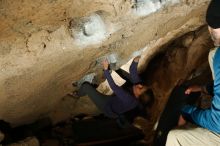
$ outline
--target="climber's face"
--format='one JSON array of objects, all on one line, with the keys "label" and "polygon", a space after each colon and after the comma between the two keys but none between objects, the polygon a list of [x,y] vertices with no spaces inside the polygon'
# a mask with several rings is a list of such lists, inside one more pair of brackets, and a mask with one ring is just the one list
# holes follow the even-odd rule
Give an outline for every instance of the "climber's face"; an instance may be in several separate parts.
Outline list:
[{"label": "climber's face", "polygon": [[217,47],[220,46],[220,28],[214,29],[209,26],[208,27],[210,34],[215,46]]},{"label": "climber's face", "polygon": [[137,98],[140,97],[147,89],[147,87],[143,85],[139,84],[135,85],[133,87],[133,92],[136,98],[137,96]]}]

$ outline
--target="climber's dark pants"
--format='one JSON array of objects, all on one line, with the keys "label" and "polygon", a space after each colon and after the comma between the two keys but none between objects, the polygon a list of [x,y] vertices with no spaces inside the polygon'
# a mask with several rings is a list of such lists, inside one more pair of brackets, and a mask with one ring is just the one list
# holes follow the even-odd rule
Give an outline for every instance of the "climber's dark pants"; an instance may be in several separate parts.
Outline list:
[{"label": "climber's dark pants", "polygon": [[[104,107],[106,103],[109,99],[110,98],[114,96],[109,95],[105,95],[97,91],[95,87],[91,84],[87,82],[85,83],[83,83],[80,88],[78,94],[80,95],[78,96],[83,96],[88,95],[94,103],[97,106],[99,110],[103,112]],[[130,74],[125,71],[121,69],[117,69],[119,70],[116,70],[117,74],[121,76],[122,78],[126,80],[125,86],[124,84],[123,86],[127,87],[132,85],[131,80],[129,75]]]},{"label": "climber's dark pants", "polygon": [[82,84],[78,92],[79,97],[80,96],[83,96],[88,95],[90,98],[101,112],[104,112],[104,107],[109,99],[113,97],[112,96],[106,95],[103,94],[97,91],[95,87],[91,84],[87,82],[86,82]]},{"label": "climber's dark pants", "polygon": [[[87,82],[86,82],[82,84],[79,90],[78,94],[79,96],[83,96],[88,95],[100,111],[102,112],[104,111],[104,107],[108,100],[114,96],[109,95],[105,95],[101,93],[96,90],[96,87],[95,87],[91,84]],[[126,82],[123,86],[125,89],[131,86],[132,86],[132,84],[129,73],[128,73],[125,71],[121,69],[118,69],[117,71],[116,69],[116,73],[122,77],[122,78],[126,80]]]},{"label": "climber's dark pants", "polygon": [[181,110],[184,105],[190,104],[194,104],[199,96],[200,96],[200,93],[191,93],[190,95],[186,95],[185,92],[185,91],[187,87],[181,86],[179,86],[174,88],[170,96],[163,112],[159,120],[158,127],[157,127],[153,146],[165,146],[167,136],[170,130],[177,126],[179,118],[181,114]]}]

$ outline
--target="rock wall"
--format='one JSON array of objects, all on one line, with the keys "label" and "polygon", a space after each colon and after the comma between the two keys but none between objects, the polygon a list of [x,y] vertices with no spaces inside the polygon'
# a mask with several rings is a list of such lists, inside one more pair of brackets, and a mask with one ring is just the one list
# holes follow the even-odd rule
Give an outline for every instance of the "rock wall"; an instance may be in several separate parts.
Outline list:
[{"label": "rock wall", "polygon": [[[156,0],[150,2],[144,0],[140,1],[126,0],[79,0],[46,0],[42,1],[24,0],[20,1],[6,0],[0,0],[0,68],[0,118],[16,125],[27,123],[46,115],[56,107],[61,101],[62,97],[73,90],[71,83],[79,79],[84,75],[90,72],[100,71],[100,67],[97,63],[96,59],[112,52],[117,54],[119,58],[118,63],[119,66],[131,59],[133,52],[138,50],[143,49],[140,69],[144,69],[155,54],[161,50],[161,46],[188,32],[193,31],[205,24],[204,17],[209,0],[200,0],[164,1],[160,2]],[[94,111],[94,108],[90,108],[91,103],[83,102],[82,100],[81,104],[88,103],[84,105],[86,111]]]}]

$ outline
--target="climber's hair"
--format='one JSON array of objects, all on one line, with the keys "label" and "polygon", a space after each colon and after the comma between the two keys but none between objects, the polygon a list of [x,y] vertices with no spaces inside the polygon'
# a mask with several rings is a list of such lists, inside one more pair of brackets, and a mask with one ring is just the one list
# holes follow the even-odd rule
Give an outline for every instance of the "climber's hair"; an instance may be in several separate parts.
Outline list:
[{"label": "climber's hair", "polygon": [[150,89],[147,90],[140,95],[139,98],[140,103],[145,107],[148,107],[153,105],[154,101],[154,94],[152,90]]}]

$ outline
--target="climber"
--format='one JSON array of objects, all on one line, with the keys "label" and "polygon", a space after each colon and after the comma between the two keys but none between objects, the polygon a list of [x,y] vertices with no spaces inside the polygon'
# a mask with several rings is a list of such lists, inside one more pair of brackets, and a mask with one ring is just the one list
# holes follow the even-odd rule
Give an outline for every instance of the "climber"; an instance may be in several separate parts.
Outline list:
[{"label": "climber", "polygon": [[132,63],[129,69],[130,73],[130,77],[133,83],[132,90],[134,92],[130,92],[115,84],[114,80],[113,80],[109,71],[109,64],[107,60],[104,60],[102,64],[103,66],[104,74],[110,86],[110,87],[113,91],[114,95],[105,95],[97,91],[93,84],[92,84],[88,82],[81,83],[81,85],[77,93],[79,97],[80,96],[83,96],[88,95],[94,103],[95,103],[99,110],[103,112],[107,117],[112,118],[116,118],[121,115],[138,107],[142,106],[141,102],[142,103],[149,101],[149,96],[153,95],[147,93],[151,93],[147,90],[147,86],[145,86],[139,76],[137,71],[137,67],[140,57],[135,57],[137,58],[134,58]]},{"label": "climber", "polygon": [[186,121],[190,121],[198,126],[196,128],[184,129],[176,129],[170,131],[167,137],[166,146],[188,146],[193,145],[206,146],[210,145],[214,146],[220,145],[220,8],[220,0],[212,0],[208,8],[206,16],[206,20],[208,24],[208,28],[212,39],[216,48],[211,50],[209,54],[209,60],[210,66],[213,76],[214,84],[206,86],[200,86],[196,85],[190,86],[182,93],[188,95],[194,94],[196,92],[204,92],[213,95],[212,103],[210,108],[206,109],[202,109],[195,106],[190,105],[186,105],[182,107],[179,122],[182,126]]}]

